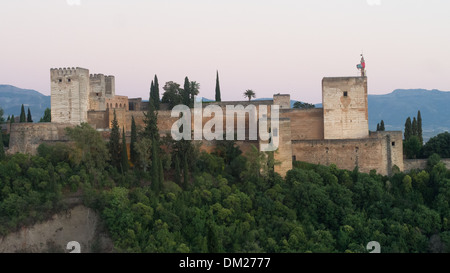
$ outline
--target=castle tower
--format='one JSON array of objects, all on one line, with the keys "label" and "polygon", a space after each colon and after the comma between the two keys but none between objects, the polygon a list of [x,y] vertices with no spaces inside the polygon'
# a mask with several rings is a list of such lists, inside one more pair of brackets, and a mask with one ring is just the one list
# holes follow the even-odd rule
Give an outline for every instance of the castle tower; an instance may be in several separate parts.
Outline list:
[{"label": "castle tower", "polygon": [[106,76],[102,74],[91,74],[89,78],[90,91],[89,106],[89,110],[102,111],[106,110],[106,99],[113,99],[115,95],[115,80],[114,76]]},{"label": "castle tower", "polygon": [[52,69],[50,70],[51,78],[51,114],[53,123],[64,123],[79,124],[88,121],[87,117],[87,113],[89,105],[89,94],[90,90],[89,79],[89,70],[87,69],[76,67],[78,68],[64,68]]},{"label": "castle tower", "polygon": [[324,139],[350,139],[365,138],[369,136],[368,119],[368,104],[367,77],[335,77],[333,78],[323,78],[322,83],[323,119],[324,119]]}]

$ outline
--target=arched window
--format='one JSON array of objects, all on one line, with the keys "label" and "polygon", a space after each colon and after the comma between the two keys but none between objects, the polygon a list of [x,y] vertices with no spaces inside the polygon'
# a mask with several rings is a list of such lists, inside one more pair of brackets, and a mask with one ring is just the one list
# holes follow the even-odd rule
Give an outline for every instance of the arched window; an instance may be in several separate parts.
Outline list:
[{"label": "arched window", "polygon": [[122,104],[120,103],[119,107],[122,108]]},{"label": "arched window", "polygon": [[118,104],[116,102],[115,108],[118,108]]}]

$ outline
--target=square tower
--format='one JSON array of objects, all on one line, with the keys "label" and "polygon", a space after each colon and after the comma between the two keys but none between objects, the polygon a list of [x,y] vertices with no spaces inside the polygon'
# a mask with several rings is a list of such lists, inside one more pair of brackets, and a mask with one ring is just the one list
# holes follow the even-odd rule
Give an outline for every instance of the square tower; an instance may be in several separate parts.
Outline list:
[{"label": "square tower", "polygon": [[51,112],[52,122],[57,123],[64,123],[79,124],[88,121],[87,117],[87,113],[89,106],[89,92],[90,87],[89,82],[89,70],[87,69],[76,67],[78,68],[66,68],[52,69],[50,70],[51,78]]},{"label": "square tower", "polygon": [[327,77],[322,79],[322,95],[323,107],[324,129],[324,139],[351,139],[366,138],[369,136],[368,115],[368,102],[367,77]]}]

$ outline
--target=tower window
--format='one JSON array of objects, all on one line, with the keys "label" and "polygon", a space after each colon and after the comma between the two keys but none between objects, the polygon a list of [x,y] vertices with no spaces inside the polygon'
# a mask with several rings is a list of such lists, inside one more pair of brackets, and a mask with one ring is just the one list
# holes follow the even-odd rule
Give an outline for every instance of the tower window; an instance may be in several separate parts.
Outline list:
[{"label": "tower window", "polygon": [[392,142],[392,146],[395,146],[397,144],[394,142]]},{"label": "tower window", "polygon": [[59,81],[60,84],[62,81],[62,79],[57,80]]},{"label": "tower window", "polygon": [[344,97],[348,97],[348,92],[346,91],[344,91],[343,94]]},{"label": "tower window", "polygon": [[69,77],[68,82],[71,82],[71,79]]}]

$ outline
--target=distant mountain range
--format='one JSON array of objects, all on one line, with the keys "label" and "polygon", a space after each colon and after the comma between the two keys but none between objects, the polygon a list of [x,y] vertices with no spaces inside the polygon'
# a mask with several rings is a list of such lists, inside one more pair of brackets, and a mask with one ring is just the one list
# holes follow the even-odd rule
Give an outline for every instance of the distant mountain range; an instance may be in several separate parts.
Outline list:
[{"label": "distant mountain range", "polygon": [[[418,89],[397,89],[391,93],[383,95],[368,95],[369,111],[369,130],[376,130],[376,125],[383,120],[385,124],[386,130],[403,130],[405,122],[408,116],[412,118],[417,116],[417,111],[420,109],[423,123],[424,138],[425,140],[441,132],[450,131],[450,92],[445,91]],[[4,117],[14,114],[16,116],[20,115],[20,109],[22,104],[24,104],[26,111],[29,106],[34,120],[37,121],[42,117],[46,108],[50,106],[50,96],[46,96],[34,90],[21,89],[10,85],[0,85],[0,106],[4,111]],[[213,100],[202,97],[203,102],[212,101]],[[270,100],[273,98],[259,98],[258,100]],[[297,100],[291,100],[291,108],[296,101]],[[318,107],[322,107],[322,104],[314,104]]]},{"label": "distant mountain range", "polygon": [[5,120],[9,115],[14,115],[15,117],[20,116],[21,108],[22,103],[27,114],[28,108],[30,108],[31,114],[34,121],[38,121],[44,114],[44,112],[47,107],[50,108],[50,96],[46,96],[34,90],[24,89],[19,88],[9,85],[0,85],[0,106],[4,111],[4,116]]}]

